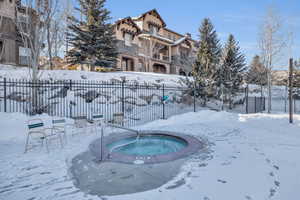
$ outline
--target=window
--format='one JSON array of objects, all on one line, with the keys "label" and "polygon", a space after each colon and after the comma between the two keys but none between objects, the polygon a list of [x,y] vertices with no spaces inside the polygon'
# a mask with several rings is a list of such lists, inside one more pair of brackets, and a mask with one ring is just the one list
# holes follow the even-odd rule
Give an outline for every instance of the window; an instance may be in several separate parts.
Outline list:
[{"label": "window", "polygon": [[128,46],[132,46],[132,35],[127,33],[125,33],[124,37],[125,41],[125,45]]},{"label": "window", "polygon": [[17,18],[19,23],[28,23],[28,16],[24,14],[18,13],[18,14]]},{"label": "window", "polygon": [[158,30],[159,29],[155,26],[151,25],[149,25],[150,34],[151,33],[155,35],[157,34]]},{"label": "window", "polygon": [[19,47],[19,64],[24,65],[28,65],[29,63],[29,62],[31,51],[29,48],[21,47]]}]

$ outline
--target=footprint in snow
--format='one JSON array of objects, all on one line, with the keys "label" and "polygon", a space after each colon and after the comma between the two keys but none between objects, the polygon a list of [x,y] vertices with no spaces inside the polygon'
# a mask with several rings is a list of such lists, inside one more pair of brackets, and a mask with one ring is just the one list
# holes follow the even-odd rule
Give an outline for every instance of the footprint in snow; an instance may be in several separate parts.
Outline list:
[{"label": "footprint in snow", "polygon": [[224,184],[228,182],[227,181],[219,179],[217,181]]},{"label": "footprint in snow", "polygon": [[278,187],[280,187],[280,182],[278,181],[274,181],[274,184]]},{"label": "footprint in snow", "polygon": [[247,195],[247,196],[244,197],[248,200],[252,200],[252,198],[251,197]]},{"label": "footprint in snow", "polygon": [[271,188],[270,191],[269,198],[273,197],[275,195],[276,191],[274,188]]},{"label": "footprint in snow", "polygon": [[279,170],[279,167],[277,165],[273,165],[273,167],[277,170]]},{"label": "footprint in snow", "polygon": [[231,164],[231,162],[229,161],[227,162],[225,162],[221,164],[222,166],[226,166]]},{"label": "footprint in snow", "polygon": [[200,164],[197,166],[201,167],[205,167],[209,164],[205,163],[201,163],[203,164]]}]

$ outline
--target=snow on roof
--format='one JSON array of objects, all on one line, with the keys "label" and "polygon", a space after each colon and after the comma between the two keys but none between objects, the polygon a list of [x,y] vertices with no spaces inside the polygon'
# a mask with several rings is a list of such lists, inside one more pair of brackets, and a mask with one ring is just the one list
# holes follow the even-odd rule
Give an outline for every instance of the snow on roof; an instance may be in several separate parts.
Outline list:
[{"label": "snow on roof", "polygon": [[187,39],[187,36],[183,37],[174,42],[173,46],[179,45],[181,43]]},{"label": "snow on roof", "polygon": [[152,37],[162,40],[164,40],[165,41],[173,44],[174,43],[173,40],[169,39],[159,35],[152,34],[146,33],[144,33],[138,36],[143,37],[150,37],[148,36]]}]

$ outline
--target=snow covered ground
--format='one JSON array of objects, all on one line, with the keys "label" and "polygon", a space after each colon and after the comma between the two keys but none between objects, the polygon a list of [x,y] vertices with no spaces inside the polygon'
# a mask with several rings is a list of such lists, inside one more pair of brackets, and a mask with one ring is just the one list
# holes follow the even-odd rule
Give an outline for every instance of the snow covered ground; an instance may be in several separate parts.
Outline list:
[{"label": "snow covered ground", "polygon": [[[217,112],[204,110],[196,113],[188,113],[172,117],[167,120],[156,121],[140,126],[139,129],[174,131],[192,135],[203,138],[208,141],[211,151],[211,156],[206,160],[201,160],[194,156],[185,162],[176,178],[159,188],[146,192],[117,196],[98,197],[88,195],[75,188],[68,171],[69,165],[72,158],[82,152],[87,151],[89,143],[97,137],[95,134],[81,135],[70,137],[64,149],[60,149],[58,144],[54,140],[51,145],[51,149],[48,155],[44,149],[38,148],[26,154],[23,154],[26,128],[25,123],[27,116],[20,114],[8,114],[0,113],[0,199],[11,200],[23,199],[60,200],[74,199],[87,200],[105,199],[112,200],[152,200],[156,199],[167,200],[180,200],[184,199],[195,200],[258,200],[262,199],[289,200],[299,199],[300,193],[300,140],[300,116],[296,115],[295,124],[289,125],[287,114],[258,114],[246,115],[223,112]],[[52,119],[44,115],[40,117],[48,122]],[[169,187],[179,182],[182,183],[177,187]]]},{"label": "snow covered ground", "polygon": [[[142,72],[113,72],[105,73],[82,71],[56,70],[41,70],[40,75],[40,79],[45,80],[78,80],[101,81],[122,80],[133,81],[137,81],[141,83],[149,83],[164,84],[167,86],[182,86],[182,81],[179,79],[185,79],[185,77],[177,75],[160,74],[156,73]],[[0,65],[0,78],[28,79],[29,74],[28,68],[15,67],[7,66]]]}]

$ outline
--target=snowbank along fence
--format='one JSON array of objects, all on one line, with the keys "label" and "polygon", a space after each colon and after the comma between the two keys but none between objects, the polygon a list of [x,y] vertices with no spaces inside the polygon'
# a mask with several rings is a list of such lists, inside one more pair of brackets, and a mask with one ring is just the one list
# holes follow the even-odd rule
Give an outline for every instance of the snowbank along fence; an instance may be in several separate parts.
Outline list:
[{"label": "snowbank along fence", "polygon": [[126,126],[134,126],[146,122],[159,119],[165,119],[173,115],[197,110],[200,106],[200,100],[193,95],[193,89],[185,87],[171,87],[163,84],[151,83],[140,83],[136,81],[130,82],[117,80],[108,82],[102,81],[97,81],[51,80],[40,80],[35,82],[27,80],[7,79],[2,79],[0,82],[0,112],[21,112],[30,115],[41,114],[45,113],[51,116],[64,117],[70,118],[80,116],[84,116],[91,117],[93,113],[102,114],[108,120],[113,120],[115,116],[123,115],[125,119],[124,122]]}]

